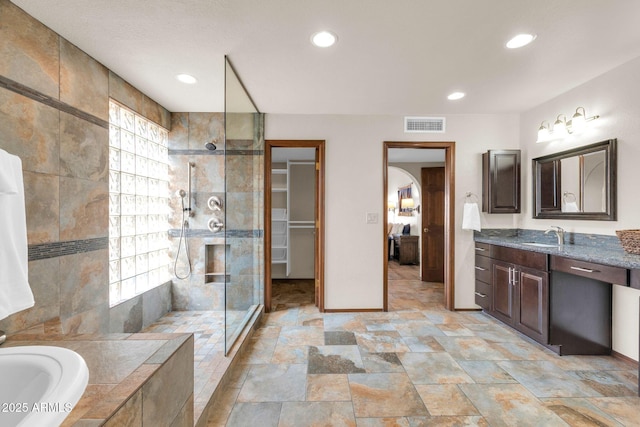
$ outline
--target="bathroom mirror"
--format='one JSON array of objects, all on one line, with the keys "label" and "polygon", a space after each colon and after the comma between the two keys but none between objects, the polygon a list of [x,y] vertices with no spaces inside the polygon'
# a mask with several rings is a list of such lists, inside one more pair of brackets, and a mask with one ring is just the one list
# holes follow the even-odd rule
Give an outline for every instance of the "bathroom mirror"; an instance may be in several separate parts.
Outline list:
[{"label": "bathroom mirror", "polygon": [[545,219],[558,218],[588,220],[616,220],[616,139],[610,139],[586,146],[533,159],[532,164],[534,188],[533,187],[534,218]]}]

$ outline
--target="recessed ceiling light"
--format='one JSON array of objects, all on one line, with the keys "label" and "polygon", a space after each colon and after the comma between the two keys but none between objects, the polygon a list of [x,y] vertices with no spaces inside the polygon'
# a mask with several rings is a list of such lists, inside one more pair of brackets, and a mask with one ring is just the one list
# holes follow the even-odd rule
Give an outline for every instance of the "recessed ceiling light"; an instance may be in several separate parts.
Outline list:
[{"label": "recessed ceiling light", "polygon": [[183,83],[188,84],[193,84],[197,83],[197,79],[194,77],[188,74],[178,74],[177,76],[176,74],[176,79]]},{"label": "recessed ceiling light", "polygon": [[465,95],[465,93],[461,92],[454,92],[449,95],[446,97],[450,100],[457,100],[463,98]]},{"label": "recessed ceiling light", "polygon": [[327,31],[322,31],[312,34],[311,41],[315,46],[320,47],[329,47],[336,43],[337,39],[337,36],[331,32]]},{"label": "recessed ceiling light", "polygon": [[506,47],[512,49],[519,48],[527,45],[533,41],[537,36],[533,34],[518,34],[506,43]]}]

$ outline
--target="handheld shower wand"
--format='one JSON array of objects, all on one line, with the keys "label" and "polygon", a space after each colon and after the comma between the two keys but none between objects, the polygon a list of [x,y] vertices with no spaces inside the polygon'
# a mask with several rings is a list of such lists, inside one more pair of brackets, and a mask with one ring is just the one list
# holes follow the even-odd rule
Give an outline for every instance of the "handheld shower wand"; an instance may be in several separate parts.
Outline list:
[{"label": "handheld shower wand", "polygon": [[[183,280],[189,278],[192,272],[191,263],[186,232],[189,226],[188,218],[184,218],[187,211],[189,217],[193,217],[195,213],[191,208],[191,171],[194,166],[195,168],[195,163],[189,161],[188,174],[188,191],[181,189],[177,192],[177,196],[181,197],[182,215],[181,231],[176,254],[174,261],[174,275],[179,279]],[[187,273],[184,277],[179,275],[177,269],[177,264],[181,249],[182,243],[183,241],[187,260]],[[188,198],[188,208],[185,202],[185,198]]]}]

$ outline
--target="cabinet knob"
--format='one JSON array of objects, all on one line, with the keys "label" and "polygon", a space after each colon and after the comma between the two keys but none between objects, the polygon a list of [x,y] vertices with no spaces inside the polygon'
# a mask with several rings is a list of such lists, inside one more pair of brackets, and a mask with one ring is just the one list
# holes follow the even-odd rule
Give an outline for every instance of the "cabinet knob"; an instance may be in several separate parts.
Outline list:
[{"label": "cabinet knob", "polygon": [[426,233],[430,230],[428,228],[424,228],[423,231],[425,233]]}]

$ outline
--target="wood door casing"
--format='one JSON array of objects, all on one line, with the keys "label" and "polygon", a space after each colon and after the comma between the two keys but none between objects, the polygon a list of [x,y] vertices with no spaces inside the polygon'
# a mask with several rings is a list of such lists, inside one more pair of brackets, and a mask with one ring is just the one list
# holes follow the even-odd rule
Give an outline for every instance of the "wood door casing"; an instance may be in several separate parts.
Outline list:
[{"label": "wood door casing", "polygon": [[388,183],[389,150],[398,148],[417,149],[443,149],[445,153],[444,223],[445,242],[444,251],[444,303],[447,310],[455,311],[455,169],[455,141],[383,141],[383,190],[382,205],[383,217],[381,235],[384,246],[382,263],[383,273],[383,310],[387,312],[389,308],[388,257],[388,207],[387,203]]},{"label": "wood door casing", "polygon": [[271,280],[271,261],[272,257],[271,244],[272,239],[270,226],[272,214],[271,186],[272,182],[271,165],[272,167],[271,149],[275,147],[288,148],[315,148],[316,170],[315,192],[316,196],[315,229],[315,266],[314,270],[315,276],[315,304],[320,312],[325,312],[324,304],[325,228],[324,224],[325,220],[324,208],[325,204],[325,140],[265,140],[264,169],[265,182],[264,211],[264,223],[268,225],[264,227],[264,304],[266,312],[271,312],[272,285]]},{"label": "wood door casing", "polygon": [[421,271],[422,281],[429,282],[444,282],[444,252],[445,248],[444,239],[444,211],[445,167],[421,168],[422,206],[422,246],[421,250],[422,256]]}]

